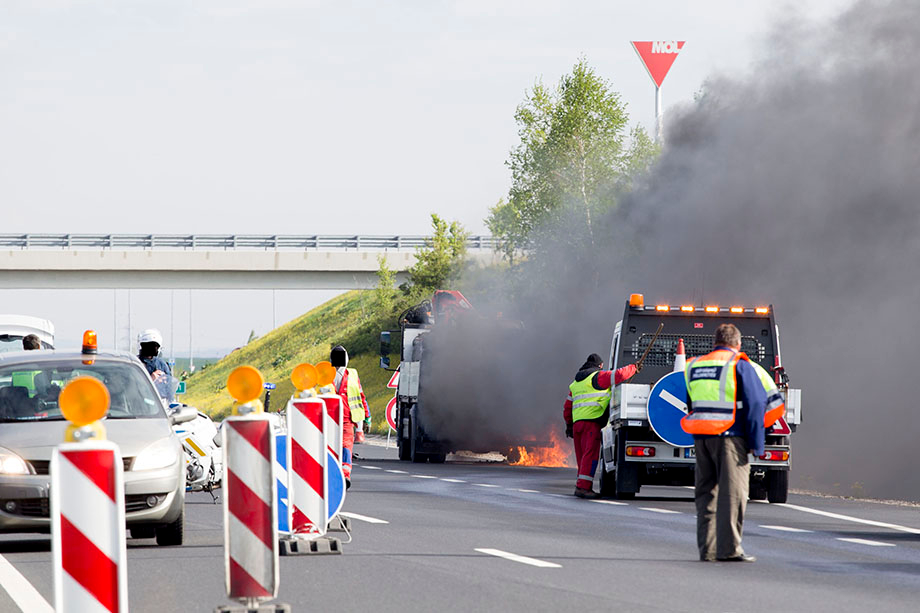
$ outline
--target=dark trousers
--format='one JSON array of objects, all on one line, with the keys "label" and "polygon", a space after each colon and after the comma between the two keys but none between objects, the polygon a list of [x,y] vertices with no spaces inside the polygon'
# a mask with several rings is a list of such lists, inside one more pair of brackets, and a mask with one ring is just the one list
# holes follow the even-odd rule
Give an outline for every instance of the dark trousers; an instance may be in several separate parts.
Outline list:
[{"label": "dark trousers", "polygon": [[713,437],[696,439],[695,499],[697,512],[697,536],[700,559],[735,557],[744,553],[741,544],[744,513],[748,496],[750,468],[748,460],[748,445],[743,437]]},{"label": "dark trousers", "polygon": [[573,428],[574,442],[578,472],[576,487],[591,491],[593,484],[593,480],[599,457],[601,441],[601,425],[595,421],[582,420],[574,422]]}]

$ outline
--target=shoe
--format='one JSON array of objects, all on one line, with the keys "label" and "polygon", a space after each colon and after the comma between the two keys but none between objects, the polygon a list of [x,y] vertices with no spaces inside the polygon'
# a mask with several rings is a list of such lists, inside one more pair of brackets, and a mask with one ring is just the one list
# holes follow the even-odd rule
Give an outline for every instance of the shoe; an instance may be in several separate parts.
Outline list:
[{"label": "shoe", "polygon": [[743,554],[727,558],[717,558],[718,561],[723,562],[746,562],[751,563],[756,561],[756,557],[751,555]]},{"label": "shoe", "polygon": [[702,562],[710,562],[715,561],[715,557],[711,556],[703,556],[701,555],[699,559]]},{"label": "shoe", "polygon": [[351,480],[348,478],[345,479],[346,486],[346,490],[350,489],[351,485]]},{"label": "shoe", "polygon": [[599,494],[598,494],[592,490],[583,489],[578,487],[576,487],[574,492],[574,496],[585,499],[595,499],[599,498]]}]

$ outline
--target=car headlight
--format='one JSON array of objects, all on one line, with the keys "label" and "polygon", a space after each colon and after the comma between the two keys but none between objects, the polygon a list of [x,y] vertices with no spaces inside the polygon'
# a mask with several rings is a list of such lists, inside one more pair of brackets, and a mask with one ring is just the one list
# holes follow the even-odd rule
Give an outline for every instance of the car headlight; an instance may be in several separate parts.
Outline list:
[{"label": "car headlight", "polygon": [[167,467],[175,463],[179,452],[177,441],[171,437],[166,437],[150,445],[137,455],[132,465],[132,471],[157,469]]},{"label": "car headlight", "polygon": [[23,459],[13,452],[4,448],[0,447],[0,474],[17,475],[22,475],[30,473],[28,466]]}]

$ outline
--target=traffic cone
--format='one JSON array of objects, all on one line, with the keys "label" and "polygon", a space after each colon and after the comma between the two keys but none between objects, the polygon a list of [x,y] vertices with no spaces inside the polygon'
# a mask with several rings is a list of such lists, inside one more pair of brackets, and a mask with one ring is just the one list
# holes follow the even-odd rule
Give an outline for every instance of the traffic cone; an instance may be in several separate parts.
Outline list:
[{"label": "traffic cone", "polygon": [[676,372],[684,372],[686,365],[686,359],[684,342],[682,338],[679,339],[675,356],[673,371]]}]

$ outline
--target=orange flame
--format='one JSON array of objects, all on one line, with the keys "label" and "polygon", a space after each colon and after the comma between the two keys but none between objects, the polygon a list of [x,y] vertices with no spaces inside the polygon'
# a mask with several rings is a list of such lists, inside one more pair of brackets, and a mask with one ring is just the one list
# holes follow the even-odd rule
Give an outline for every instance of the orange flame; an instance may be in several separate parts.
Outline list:
[{"label": "orange flame", "polygon": [[516,451],[519,456],[517,461],[509,462],[510,465],[519,466],[564,467],[575,467],[574,452],[571,444],[554,429],[549,437],[553,444],[546,447],[533,447],[517,446]]}]

